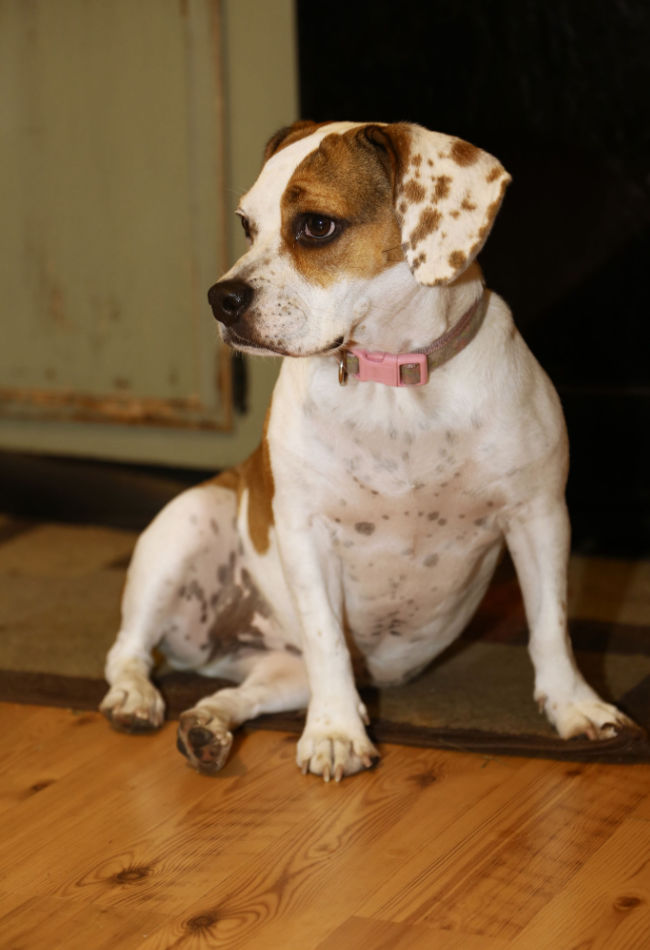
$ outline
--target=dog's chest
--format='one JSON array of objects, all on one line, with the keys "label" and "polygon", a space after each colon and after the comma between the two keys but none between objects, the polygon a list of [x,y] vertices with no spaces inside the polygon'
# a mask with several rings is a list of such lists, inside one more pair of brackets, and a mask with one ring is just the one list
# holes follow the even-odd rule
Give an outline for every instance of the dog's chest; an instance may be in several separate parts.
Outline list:
[{"label": "dog's chest", "polygon": [[323,467],[329,471],[329,478],[315,498],[328,526],[332,547],[341,564],[347,601],[375,614],[386,610],[389,604],[416,600],[429,613],[462,585],[473,563],[500,538],[496,501],[482,477],[476,458],[478,447],[473,435],[449,430],[412,432],[389,428],[385,433],[370,435],[353,429],[340,431],[323,449]]}]

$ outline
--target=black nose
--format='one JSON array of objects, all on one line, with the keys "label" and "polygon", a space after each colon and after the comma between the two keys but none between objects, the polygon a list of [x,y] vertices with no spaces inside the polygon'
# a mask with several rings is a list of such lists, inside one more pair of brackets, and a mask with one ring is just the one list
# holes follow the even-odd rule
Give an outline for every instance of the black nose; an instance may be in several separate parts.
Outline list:
[{"label": "black nose", "polygon": [[250,304],[254,293],[253,289],[243,281],[235,280],[226,280],[217,283],[211,287],[208,293],[208,299],[215,318],[226,326],[231,326],[240,319]]}]

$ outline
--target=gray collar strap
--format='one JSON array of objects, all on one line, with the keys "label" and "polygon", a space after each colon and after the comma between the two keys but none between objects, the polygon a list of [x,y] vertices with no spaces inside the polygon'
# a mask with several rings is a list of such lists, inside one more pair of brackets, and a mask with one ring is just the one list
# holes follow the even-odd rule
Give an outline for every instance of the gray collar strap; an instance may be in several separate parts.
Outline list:
[{"label": "gray collar strap", "polygon": [[404,354],[391,354],[379,351],[370,351],[355,347],[341,350],[339,356],[339,384],[345,385],[350,375],[362,382],[371,381],[397,387],[424,385],[428,381],[430,372],[449,361],[470,343],[482,325],[486,309],[483,304],[485,296],[483,292],[455,324],[428,347]]}]

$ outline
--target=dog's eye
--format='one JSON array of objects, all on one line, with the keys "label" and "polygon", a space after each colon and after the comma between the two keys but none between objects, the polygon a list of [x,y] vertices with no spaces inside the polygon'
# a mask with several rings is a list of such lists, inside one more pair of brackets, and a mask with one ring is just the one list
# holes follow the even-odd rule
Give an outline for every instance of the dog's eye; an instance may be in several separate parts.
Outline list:
[{"label": "dog's eye", "polygon": [[300,220],[297,232],[297,238],[307,244],[325,243],[335,237],[341,231],[341,224],[336,220],[328,216],[317,214],[307,214]]},{"label": "dog's eye", "polygon": [[304,233],[306,237],[314,239],[324,239],[331,236],[334,232],[336,227],[335,221],[330,218],[316,215],[310,215],[306,220],[304,226]]},{"label": "dog's eye", "polygon": [[245,235],[246,239],[249,244],[252,243],[252,234],[250,225],[248,220],[243,214],[239,214],[240,219]]}]

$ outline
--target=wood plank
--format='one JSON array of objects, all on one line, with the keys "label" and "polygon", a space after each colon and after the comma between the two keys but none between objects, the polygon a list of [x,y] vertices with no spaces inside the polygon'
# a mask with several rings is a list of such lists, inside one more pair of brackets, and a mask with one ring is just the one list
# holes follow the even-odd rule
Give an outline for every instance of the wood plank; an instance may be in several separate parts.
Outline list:
[{"label": "wood plank", "polygon": [[650,821],[650,788],[648,795],[640,801],[633,813],[634,817],[644,819]]},{"label": "wood plank", "polygon": [[555,950],[559,947],[588,947],[592,950],[628,950],[650,945],[650,824],[636,819],[627,819],[583,866],[579,874],[544,907],[511,945],[514,950]]},{"label": "wood plank", "polygon": [[[252,863],[242,864],[187,910],[191,918],[210,920],[209,936],[213,946],[270,948],[286,945],[307,946],[355,913],[370,891],[389,881],[413,849],[425,847],[424,820],[435,813],[442,823],[452,815],[459,816],[465,808],[523,765],[523,761],[485,764],[481,757],[395,747],[386,748],[382,767],[335,786],[311,777],[304,781],[291,804],[292,832],[281,845],[277,840]],[[177,940],[188,918],[171,920],[163,933],[153,935],[143,948],[157,950]]]},{"label": "wood plank", "polygon": [[463,933],[514,939],[523,928],[563,887],[647,794],[650,786],[650,767],[613,768],[602,766],[572,766],[540,761],[531,763],[510,783],[499,788],[437,836],[430,834],[431,846],[428,853],[420,853],[361,907],[360,914],[411,924],[428,922]]},{"label": "wood plank", "polygon": [[[99,714],[86,712],[78,713],[65,709],[45,709],[17,704],[0,704],[0,759],[3,765],[0,781],[0,813],[14,806],[53,785],[73,769],[87,766],[97,755],[96,743],[108,725]],[[40,806],[34,805],[36,812]]]},{"label": "wood plank", "polygon": [[428,947],[437,950],[504,950],[510,944],[496,938],[475,937],[437,929],[424,925],[407,925],[358,917],[352,917],[347,920],[327,938],[316,946],[314,950],[360,950],[360,948],[372,948],[372,950],[423,950]]},{"label": "wood plank", "polygon": [[[0,834],[5,836],[7,861],[16,862],[11,878],[13,888],[46,887],[53,875],[60,881],[58,893],[66,897],[83,887],[84,900],[113,901],[106,893],[114,883],[127,885],[148,878],[147,899],[174,908],[169,889],[182,904],[184,874],[194,868],[188,887],[194,899],[204,879],[206,888],[214,884],[215,874],[209,858],[227,846],[236,854],[240,837],[263,822],[278,804],[259,795],[265,781],[273,780],[273,768],[263,769],[267,757],[274,761],[276,770],[284,771],[286,763],[270,753],[284,740],[270,732],[235,759],[214,779],[199,775],[187,766],[174,747],[175,728],[171,723],[154,736],[125,736],[113,732],[96,716],[102,726],[101,739],[103,746],[96,754],[104,767],[85,763],[42,791],[40,802],[25,801],[21,810],[22,822],[0,824]],[[72,849],[65,846],[71,829],[82,822],[85,832]],[[35,838],[43,842],[37,854],[29,856]],[[244,861],[255,848],[248,842],[241,855]],[[238,804],[250,798],[247,812]],[[265,832],[259,847],[269,844]],[[209,863],[202,872],[201,857]],[[143,886],[136,893],[142,897]]]},{"label": "wood plank", "polygon": [[[380,767],[336,785],[300,775],[295,766],[295,736],[256,731],[237,740],[233,758],[218,778],[197,775],[176,752],[173,723],[149,738],[115,734],[95,712],[80,727],[72,711],[0,705],[0,753],[12,767],[0,779],[4,795],[0,817],[1,929],[3,946],[45,950],[53,946],[158,950],[172,946],[262,950],[363,947],[429,947],[496,950],[564,946],[565,929],[576,947],[583,935],[594,945],[621,950],[642,945],[648,928],[650,822],[640,817],[650,797],[650,767],[576,766],[562,763],[478,756],[395,746],[386,747]],[[54,780],[27,795],[37,775]],[[610,942],[598,944],[596,917]],[[555,942],[539,942],[547,930]]]},{"label": "wood plank", "polygon": [[9,950],[37,950],[48,947],[59,947],[68,950],[136,950],[147,936],[150,929],[159,924],[164,917],[145,905],[138,909],[137,919],[131,912],[116,908],[104,909],[54,897],[40,895],[28,899],[0,918],[1,945]]}]

